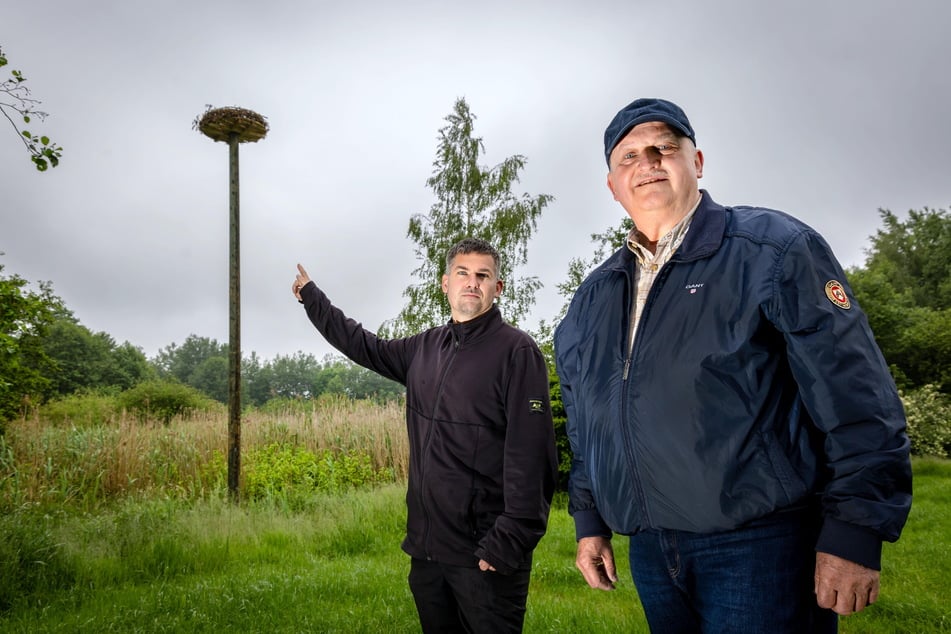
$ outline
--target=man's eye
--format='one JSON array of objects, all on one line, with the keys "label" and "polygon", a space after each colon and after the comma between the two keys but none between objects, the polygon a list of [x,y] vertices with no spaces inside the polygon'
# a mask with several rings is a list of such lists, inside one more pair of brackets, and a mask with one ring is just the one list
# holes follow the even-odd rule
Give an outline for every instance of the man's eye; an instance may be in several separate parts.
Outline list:
[{"label": "man's eye", "polygon": [[631,160],[635,158],[636,154],[632,152],[628,152],[623,155],[623,160]]},{"label": "man's eye", "polygon": [[676,149],[673,145],[662,144],[655,146],[658,152],[664,155],[668,155],[673,153]]}]

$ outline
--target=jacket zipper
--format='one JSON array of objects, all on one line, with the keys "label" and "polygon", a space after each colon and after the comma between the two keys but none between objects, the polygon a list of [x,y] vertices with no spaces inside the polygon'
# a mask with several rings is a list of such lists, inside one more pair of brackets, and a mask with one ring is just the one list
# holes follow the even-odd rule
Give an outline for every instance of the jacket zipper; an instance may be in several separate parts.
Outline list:
[{"label": "jacket zipper", "polygon": [[425,474],[431,453],[432,439],[436,422],[436,412],[442,396],[446,378],[460,346],[456,333],[450,329],[450,335],[452,339],[452,352],[442,371],[430,418],[430,423],[421,457],[419,497],[420,506],[423,510],[423,514],[425,521],[424,544],[427,560],[431,559],[430,537],[431,529],[430,512],[423,489],[426,481]]},{"label": "jacket zipper", "polygon": [[[628,336],[624,342],[628,346],[622,376],[622,397],[620,401],[621,412],[620,421],[622,426],[621,433],[624,443],[625,451],[632,468],[635,500],[643,515],[648,526],[653,525],[642,486],[634,444],[633,438],[629,430],[623,428],[627,419],[628,404],[628,393],[632,387],[629,381],[630,370],[638,342],[638,337],[643,330],[642,323],[633,324],[633,304],[636,300],[636,291],[633,278],[632,271],[625,271],[625,279],[628,286],[631,303],[627,308],[628,319],[632,322],[627,333],[633,332],[633,337]],[[668,262],[663,265],[649,291],[644,308],[640,317],[640,322],[645,322],[649,314],[651,305],[654,298],[667,277]]]}]

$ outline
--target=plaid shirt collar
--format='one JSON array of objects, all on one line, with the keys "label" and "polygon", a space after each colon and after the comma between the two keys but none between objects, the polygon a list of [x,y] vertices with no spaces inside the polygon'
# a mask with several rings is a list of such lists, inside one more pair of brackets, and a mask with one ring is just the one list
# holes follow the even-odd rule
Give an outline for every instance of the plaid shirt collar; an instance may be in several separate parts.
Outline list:
[{"label": "plaid shirt collar", "polygon": [[650,242],[644,234],[634,226],[628,235],[626,242],[627,246],[631,250],[642,267],[652,264],[662,264],[666,263],[683,240],[689,228],[690,223],[699,205],[702,196],[698,196],[697,201],[693,207],[679,222],[657,241],[656,247],[653,253],[648,246]]}]

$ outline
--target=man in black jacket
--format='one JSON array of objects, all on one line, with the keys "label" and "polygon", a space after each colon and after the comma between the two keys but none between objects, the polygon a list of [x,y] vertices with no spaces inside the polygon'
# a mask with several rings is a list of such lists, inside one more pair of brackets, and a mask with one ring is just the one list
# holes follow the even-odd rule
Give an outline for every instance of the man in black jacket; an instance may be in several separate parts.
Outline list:
[{"label": "man in black jacket", "polygon": [[407,387],[406,416],[410,445],[410,468],[407,497],[407,534],[401,548],[412,557],[409,581],[424,632],[520,632],[524,618],[533,550],[545,532],[557,473],[557,463],[549,398],[548,373],[544,359],[532,337],[504,322],[495,302],[503,290],[497,250],[483,240],[468,238],[456,244],[448,251],[442,285],[451,309],[451,322],[410,337],[388,340],[379,338],[333,306],[300,265],[292,289],[313,323],[330,344],[357,363]]}]

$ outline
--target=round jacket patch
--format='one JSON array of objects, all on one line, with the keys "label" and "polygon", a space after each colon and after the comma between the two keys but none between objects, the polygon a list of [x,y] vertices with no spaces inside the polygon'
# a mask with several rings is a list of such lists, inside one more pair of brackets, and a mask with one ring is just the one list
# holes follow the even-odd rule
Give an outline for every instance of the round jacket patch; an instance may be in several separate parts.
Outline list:
[{"label": "round jacket patch", "polygon": [[844,309],[849,309],[851,306],[850,300],[846,294],[843,286],[838,280],[829,280],[825,286],[825,294],[830,301],[837,306]]}]

